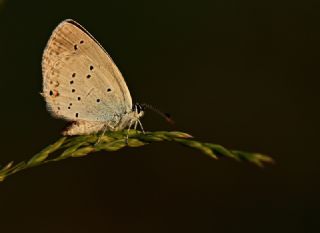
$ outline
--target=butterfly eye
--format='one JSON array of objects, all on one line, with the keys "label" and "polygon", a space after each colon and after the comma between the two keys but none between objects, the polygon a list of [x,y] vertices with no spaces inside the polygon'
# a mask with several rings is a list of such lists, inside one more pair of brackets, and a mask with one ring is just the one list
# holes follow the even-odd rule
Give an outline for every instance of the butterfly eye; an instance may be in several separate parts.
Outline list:
[{"label": "butterfly eye", "polygon": [[137,103],[135,106],[135,111],[137,111],[138,115],[142,110],[143,112],[143,109],[141,105]]}]

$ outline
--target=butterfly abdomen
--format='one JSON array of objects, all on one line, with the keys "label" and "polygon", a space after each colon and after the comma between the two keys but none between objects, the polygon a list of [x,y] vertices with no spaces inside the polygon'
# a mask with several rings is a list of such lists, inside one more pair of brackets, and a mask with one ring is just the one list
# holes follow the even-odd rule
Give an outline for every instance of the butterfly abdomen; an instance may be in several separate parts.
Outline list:
[{"label": "butterfly abdomen", "polygon": [[68,126],[67,127],[62,133],[64,136],[81,135],[86,135],[102,131],[106,125],[105,122],[98,122],[80,121],[74,121]]}]

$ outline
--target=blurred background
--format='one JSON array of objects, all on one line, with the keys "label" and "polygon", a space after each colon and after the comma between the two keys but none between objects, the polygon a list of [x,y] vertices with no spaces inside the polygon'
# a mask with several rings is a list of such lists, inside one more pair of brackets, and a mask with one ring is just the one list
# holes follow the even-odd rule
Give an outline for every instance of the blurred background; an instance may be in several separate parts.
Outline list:
[{"label": "blurred background", "polygon": [[163,143],[111,153],[96,153],[82,159],[72,159],[31,169],[8,178],[0,187],[0,232],[65,233],[101,233],[224,232],[277,232],[281,233],[320,232],[319,171],[319,127],[320,1],[301,1],[233,1],[229,0],[167,1],[113,1],[61,1],[28,1],[2,0],[0,10],[0,56],[1,82],[0,86],[1,116],[0,163],[25,160],[58,138],[66,122],[52,118],[46,110],[44,99],[39,95],[42,87],[41,62],[42,52],[52,31],[59,22],[67,18],[75,19],[89,30],[112,56],[125,78],[135,102],[147,102],[171,114],[177,123],[174,128],[149,111],[142,121],[146,130],[180,130],[190,133],[200,140],[222,144],[228,148],[259,152],[269,154],[278,162],[261,170],[253,165],[225,159],[215,161],[198,152],[175,144]]}]

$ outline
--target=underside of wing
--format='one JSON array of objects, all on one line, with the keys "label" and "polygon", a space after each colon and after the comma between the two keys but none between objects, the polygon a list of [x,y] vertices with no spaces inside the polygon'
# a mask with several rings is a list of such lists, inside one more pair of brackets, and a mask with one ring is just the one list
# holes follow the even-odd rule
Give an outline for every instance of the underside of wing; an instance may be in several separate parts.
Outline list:
[{"label": "underside of wing", "polygon": [[54,116],[69,120],[106,121],[111,120],[113,116],[122,114],[131,110],[132,106],[132,102],[130,94],[126,84],[120,72],[110,57],[95,39],[83,28],[79,24],[72,20],[65,20],[53,31],[43,55],[42,65],[43,77],[43,94],[46,100],[48,107]]}]

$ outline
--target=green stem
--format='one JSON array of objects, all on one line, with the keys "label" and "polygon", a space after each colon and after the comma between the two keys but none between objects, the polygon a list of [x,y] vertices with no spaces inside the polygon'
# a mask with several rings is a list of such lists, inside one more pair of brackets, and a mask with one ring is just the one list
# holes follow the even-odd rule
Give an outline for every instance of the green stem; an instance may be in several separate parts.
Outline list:
[{"label": "green stem", "polygon": [[168,141],[177,143],[197,150],[215,159],[222,157],[226,157],[234,159],[238,161],[247,161],[262,167],[266,164],[274,162],[272,158],[263,154],[246,152],[235,150],[229,150],[220,145],[202,142],[194,140],[190,135],[186,133],[173,131],[169,132],[165,131],[147,132],[144,135],[141,131],[130,130],[128,140],[126,139],[127,135],[127,130],[114,132],[107,132],[99,139],[100,136],[94,135],[67,137],[62,137],[54,143],[46,147],[27,161],[25,161],[15,164],[12,162],[9,163],[0,170],[0,181],[2,181],[11,175],[26,169],[44,164],[58,161],[73,157],[82,157],[97,151],[116,151],[126,147],[138,147],[155,142]]}]

